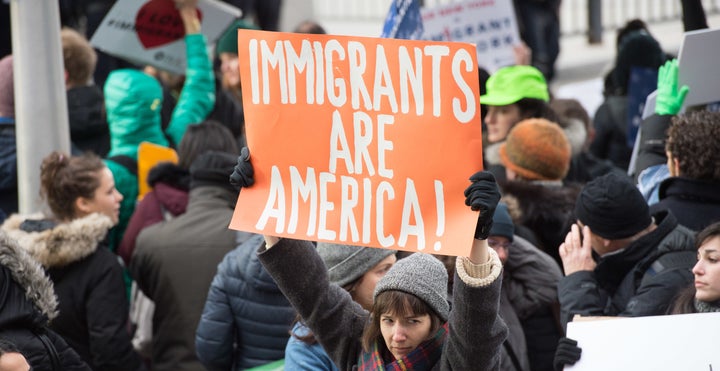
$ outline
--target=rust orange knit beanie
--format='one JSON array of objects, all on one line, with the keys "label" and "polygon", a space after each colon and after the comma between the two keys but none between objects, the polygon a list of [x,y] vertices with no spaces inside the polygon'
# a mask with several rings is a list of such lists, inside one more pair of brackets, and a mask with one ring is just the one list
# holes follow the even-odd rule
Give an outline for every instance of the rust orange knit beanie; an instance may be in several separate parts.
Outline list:
[{"label": "rust orange knit beanie", "polygon": [[501,145],[499,152],[502,164],[507,168],[513,171],[525,180],[562,180],[568,172],[571,153],[571,147],[562,129],[556,123],[540,118],[533,118],[524,120],[515,125],[510,131],[505,142]]}]

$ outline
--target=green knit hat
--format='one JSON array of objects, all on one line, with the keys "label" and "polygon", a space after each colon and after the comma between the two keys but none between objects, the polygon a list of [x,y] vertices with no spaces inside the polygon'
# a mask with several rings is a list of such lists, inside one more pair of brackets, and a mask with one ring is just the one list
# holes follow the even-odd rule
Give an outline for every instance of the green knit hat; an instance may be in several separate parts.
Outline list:
[{"label": "green knit hat", "polygon": [[505,67],[498,70],[488,78],[486,85],[488,94],[480,96],[480,103],[485,105],[496,106],[510,105],[524,98],[533,98],[548,102],[549,98],[548,86],[542,73],[537,68],[530,66],[519,65]]},{"label": "green knit hat", "polygon": [[258,30],[259,28],[253,24],[245,21],[241,19],[238,19],[230,25],[226,31],[221,35],[216,44],[215,53],[217,56],[221,53],[229,53],[238,54],[238,46],[237,29],[251,29]]}]

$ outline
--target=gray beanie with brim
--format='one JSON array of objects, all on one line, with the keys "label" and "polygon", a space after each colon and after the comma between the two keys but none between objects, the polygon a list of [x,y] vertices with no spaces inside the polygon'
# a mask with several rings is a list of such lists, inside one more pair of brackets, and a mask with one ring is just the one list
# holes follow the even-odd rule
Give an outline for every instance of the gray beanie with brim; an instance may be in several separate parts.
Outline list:
[{"label": "gray beanie with brim", "polygon": [[355,281],[360,278],[369,271],[376,265],[389,256],[395,254],[396,250],[347,245],[334,244],[320,241],[317,245],[317,251],[324,262],[327,269],[330,281],[340,286],[344,286]]},{"label": "gray beanie with brim", "polygon": [[374,300],[382,292],[394,290],[411,294],[419,298],[427,304],[441,317],[443,321],[447,321],[449,314],[449,305],[447,298],[448,272],[442,262],[431,255],[422,253],[414,253],[408,257],[401,259],[379,280],[374,293]]}]

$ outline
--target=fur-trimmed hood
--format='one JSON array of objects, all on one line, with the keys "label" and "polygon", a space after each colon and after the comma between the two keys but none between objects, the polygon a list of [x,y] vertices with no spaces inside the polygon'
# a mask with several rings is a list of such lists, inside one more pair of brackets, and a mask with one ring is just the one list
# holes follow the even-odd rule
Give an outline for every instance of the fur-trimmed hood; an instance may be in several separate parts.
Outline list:
[{"label": "fur-trimmed hood", "polygon": [[58,224],[52,228],[39,231],[27,231],[21,228],[22,223],[27,220],[34,220],[43,219],[42,215],[34,215],[30,217],[15,214],[6,220],[1,228],[35,259],[46,268],[61,267],[82,259],[90,255],[96,250],[98,245],[106,236],[108,231],[114,224],[110,217],[99,213],[95,213],[84,217],[73,220],[71,222]]},{"label": "fur-trimmed hood", "polygon": [[569,118],[561,121],[560,125],[568,140],[571,146],[571,151],[572,157],[582,152],[584,147],[587,136],[587,130],[584,123],[581,120],[573,118]]},{"label": "fur-trimmed hood", "polygon": [[57,300],[52,283],[46,275],[39,263],[32,258],[27,252],[20,248],[16,241],[11,238],[4,232],[0,229],[0,264],[9,270],[14,281],[25,290],[25,295],[28,300],[35,305],[40,312],[50,320],[57,316]]}]

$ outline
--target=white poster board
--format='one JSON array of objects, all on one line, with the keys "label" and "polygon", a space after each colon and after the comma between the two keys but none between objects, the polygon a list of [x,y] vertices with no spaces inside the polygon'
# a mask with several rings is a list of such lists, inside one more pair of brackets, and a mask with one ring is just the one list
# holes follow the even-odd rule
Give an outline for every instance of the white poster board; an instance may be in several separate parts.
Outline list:
[{"label": "white poster board", "polygon": [[688,371],[720,371],[720,313],[704,313],[698,314],[655,316],[592,321],[569,322],[567,336],[577,341],[582,353],[580,360],[574,365],[566,367],[566,371]]},{"label": "white poster board", "polygon": [[679,72],[678,76],[679,86],[687,85],[690,89],[684,103],[686,107],[720,101],[720,74],[717,70],[718,66],[717,62],[720,58],[720,29],[705,29],[701,30],[691,31],[685,33],[678,55]]},{"label": "white poster board", "polygon": [[[184,39],[184,27],[172,0],[123,0],[116,2],[102,22],[90,41],[94,47],[112,55],[143,65],[147,64],[177,74],[184,74],[186,66],[186,53]],[[199,16],[201,20],[201,30],[210,45],[215,42],[225,30],[241,13],[239,9],[216,0],[198,0]]]},{"label": "white poster board", "polygon": [[512,1],[467,0],[460,2],[454,2],[432,8],[423,8],[421,12],[424,30],[424,38],[428,40],[466,42],[475,44],[477,48],[478,65],[485,68],[488,72],[493,73],[501,67],[515,64],[513,46],[521,42]]},{"label": "white poster board", "polygon": [[[720,29],[704,29],[685,32],[678,56],[678,86],[688,85],[689,89],[681,113],[687,107],[706,104],[720,101],[720,76],[717,72],[717,60],[720,56]],[[655,112],[655,93],[647,98],[643,119]]]}]

